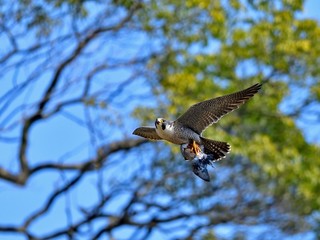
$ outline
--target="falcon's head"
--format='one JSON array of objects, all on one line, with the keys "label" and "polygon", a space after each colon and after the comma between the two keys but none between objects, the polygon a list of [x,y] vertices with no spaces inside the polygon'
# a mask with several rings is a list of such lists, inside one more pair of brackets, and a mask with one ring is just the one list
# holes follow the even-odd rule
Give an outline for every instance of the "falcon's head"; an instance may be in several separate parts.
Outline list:
[{"label": "falcon's head", "polygon": [[160,129],[165,130],[166,128],[167,122],[168,121],[163,118],[157,118],[155,122],[155,125],[156,129]]}]

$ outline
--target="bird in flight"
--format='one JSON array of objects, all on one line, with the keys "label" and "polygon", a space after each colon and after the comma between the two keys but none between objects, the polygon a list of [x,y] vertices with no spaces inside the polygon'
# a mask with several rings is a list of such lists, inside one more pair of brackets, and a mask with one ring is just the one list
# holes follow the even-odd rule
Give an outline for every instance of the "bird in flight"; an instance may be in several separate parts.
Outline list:
[{"label": "bird in flight", "polygon": [[183,114],[174,121],[170,121],[163,118],[157,118],[155,122],[155,127],[146,126],[140,127],[134,130],[133,134],[152,140],[165,140],[175,144],[180,145],[180,149],[182,154],[186,160],[195,160],[192,164],[193,172],[205,181],[210,181],[206,166],[225,157],[230,152],[231,148],[229,143],[205,138],[201,135],[205,129],[214,123],[218,122],[220,118],[238,108],[257,93],[261,89],[262,84],[258,83],[248,88],[228,95],[227,95],[207,100],[193,105]]}]

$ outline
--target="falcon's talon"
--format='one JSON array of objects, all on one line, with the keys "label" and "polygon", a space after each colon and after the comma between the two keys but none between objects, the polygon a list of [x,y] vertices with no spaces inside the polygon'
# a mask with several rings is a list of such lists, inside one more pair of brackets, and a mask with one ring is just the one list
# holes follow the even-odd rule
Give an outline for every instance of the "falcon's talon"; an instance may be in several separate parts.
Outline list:
[{"label": "falcon's talon", "polygon": [[192,144],[192,148],[190,149],[197,155],[195,156],[199,156],[199,155],[202,151],[198,144],[193,140]]}]

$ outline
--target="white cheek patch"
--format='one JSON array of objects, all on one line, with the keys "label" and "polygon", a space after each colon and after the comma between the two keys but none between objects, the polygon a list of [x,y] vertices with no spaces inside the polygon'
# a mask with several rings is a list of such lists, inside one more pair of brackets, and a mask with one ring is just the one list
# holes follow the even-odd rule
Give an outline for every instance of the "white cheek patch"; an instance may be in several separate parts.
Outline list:
[{"label": "white cheek patch", "polygon": [[174,133],[174,129],[172,125],[168,124],[169,125],[166,125],[165,131],[168,132],[169,132],[173,134]]}]

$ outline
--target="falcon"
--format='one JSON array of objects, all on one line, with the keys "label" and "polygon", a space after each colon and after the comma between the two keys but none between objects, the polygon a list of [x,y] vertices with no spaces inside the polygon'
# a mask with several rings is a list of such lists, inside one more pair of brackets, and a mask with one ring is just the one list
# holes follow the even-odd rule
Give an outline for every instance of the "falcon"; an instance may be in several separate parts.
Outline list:
[{"label": "falcon", "polygon": [[[206,160],[208,155],[208,162],[217,161],[225,157],[230,152],[231,148],[229,143],[205,138],[201,135],[205,129],[214,123],[218,122],[223,116],[238,108],[257,93],[261,89],[262,84],[258,83],[248,88],[228,95],[227,95],[207,100],[193,105],[183,114],[174,121],[170,121],[163,118],[157,118],[155,122],[155,127],[146,126],[140,127],[134,130],[133,134],[152,140],[165,140],[175,144],[180,145],[181,152],[185,159],[186,160],[199,159],[200,156],[206,156],[200,158]],[[193,167],[195,173],[195,168],[199,167],[199,164]],[[203,168],[203,164],[201,162],[201,168]]]}]

